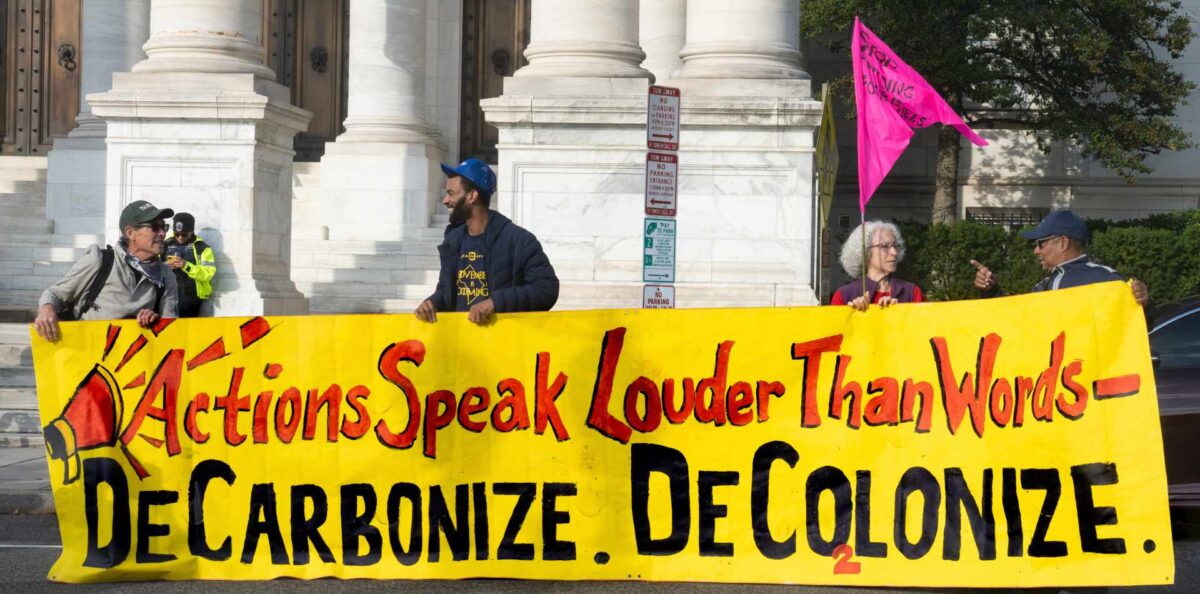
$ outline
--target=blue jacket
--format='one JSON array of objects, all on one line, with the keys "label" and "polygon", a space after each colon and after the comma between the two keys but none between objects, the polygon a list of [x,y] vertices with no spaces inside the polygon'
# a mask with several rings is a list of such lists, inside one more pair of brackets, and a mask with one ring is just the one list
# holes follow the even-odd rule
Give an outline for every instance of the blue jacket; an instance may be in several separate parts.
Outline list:
[{"label": "blue jacket", "polygon": [[[556,302],[559,291],[559,282],[553,268],[540,243],[532,233],[512,223],[510,219],[495,211],[489,211],[489,220],[482,237],[487,252],[486,271],[490,296],[498,313],[533,311],[549,311]],[[440,261],[440,275],[435,292],[428,298],[439,312],[455,311],[457,300],[455,278],[458,258],[467,228],[465,222],[447,226],[443,243],[438,246]]]},{"label": "blue jacket", "polygon": [[1087,255],[1082,255],[1054,268],[1048,276],[1034,286],[1031,291],[1035,292],[1071,288],[1091,284],[1115,280],[1124,281],[1125,277],[1111,268],[1097,263],[1091,262]]}]

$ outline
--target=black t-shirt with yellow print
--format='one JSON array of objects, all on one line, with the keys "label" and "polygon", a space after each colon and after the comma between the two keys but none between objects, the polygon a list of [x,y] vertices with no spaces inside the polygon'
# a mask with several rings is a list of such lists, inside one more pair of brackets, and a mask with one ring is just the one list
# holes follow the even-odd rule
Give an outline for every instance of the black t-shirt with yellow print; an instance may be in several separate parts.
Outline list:
[{"label": "black t-shirt with yellow print", "polygon": [[456,274],[455,289],[457,298],[455,311],[466,312],[474,305],[489,298],[485,248],[482,235],[473,236],[468,233],[464,236],[459,255]]}]

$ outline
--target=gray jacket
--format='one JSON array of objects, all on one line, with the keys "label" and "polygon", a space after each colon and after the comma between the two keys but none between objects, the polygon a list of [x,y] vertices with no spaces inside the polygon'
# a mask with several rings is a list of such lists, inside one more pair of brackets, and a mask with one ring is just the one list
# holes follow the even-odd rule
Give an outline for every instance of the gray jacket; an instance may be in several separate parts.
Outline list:
[{"label": "gray jacket", "polygon": [[[140,309],[152,309],[167,318],[177,318],[177,290],[175,277],[164,264],[157,260],[149,263],[141,263],[127,253],[120,245],[114,248],[114,260],[111,273],[91,308],[82,316],[82,320],[135,319]],[[58,312],[68,304],[78,312],[79,304],[101,265],[102,246],[94,245],[89,247],[83,257],[76,262],[62,279],[44,291],[39,300],[39,307],[50,303]],[[162,286],[161,299],[157,304],[158,286]]]}]

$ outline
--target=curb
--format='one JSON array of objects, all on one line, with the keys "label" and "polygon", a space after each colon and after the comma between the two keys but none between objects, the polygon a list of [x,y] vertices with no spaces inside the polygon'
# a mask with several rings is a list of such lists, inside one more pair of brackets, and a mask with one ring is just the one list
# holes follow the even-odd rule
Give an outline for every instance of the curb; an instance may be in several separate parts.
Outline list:
[{"label": "curb", "polygon": [[0,514],[9,515],[46,515],[55,513],[54,501],[49,490],[29,491],[16,491],[0,489]]}]

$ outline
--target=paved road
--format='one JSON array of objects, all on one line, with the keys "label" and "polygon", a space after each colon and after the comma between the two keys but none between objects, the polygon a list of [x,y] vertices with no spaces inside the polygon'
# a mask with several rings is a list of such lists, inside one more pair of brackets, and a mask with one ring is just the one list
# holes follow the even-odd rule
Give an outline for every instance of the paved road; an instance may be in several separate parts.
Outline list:
[{"label": "paved road", "polygon": [[[237,593],[253,590],[256,594],[355,593],[372,593],[405,594],[410,592],[453,593],[580,593],[659,594],[671,592],[686,592],[690,594],[810,594],[825,593],[848,594],[879,594],[887,592],[977,592],[983,594],[1006,594],[1020,590],[900,590],[810,587],[624,582],[578,582],[506,580],[424,581],[353,581],[323,580],[315,581],[279,580],[250,584],[243,582],[153,582],[65,586],[47,581],[45,577],[59,552],[58,530],[54,516],[0,515],[0,589],[0,593],[36,594],[42,592],[132,593],[161,594],[188,593],[208,594]],[[1176,542],[1176,585],[1172,587],[1138,588],[1114,588],[1106,591],[1117,594],[1177,592],[1183,594],[1200,593],[1200,538],[1190,536]],[[1072,591],[1073,592],[1105,592],[1104,588]]]}]

